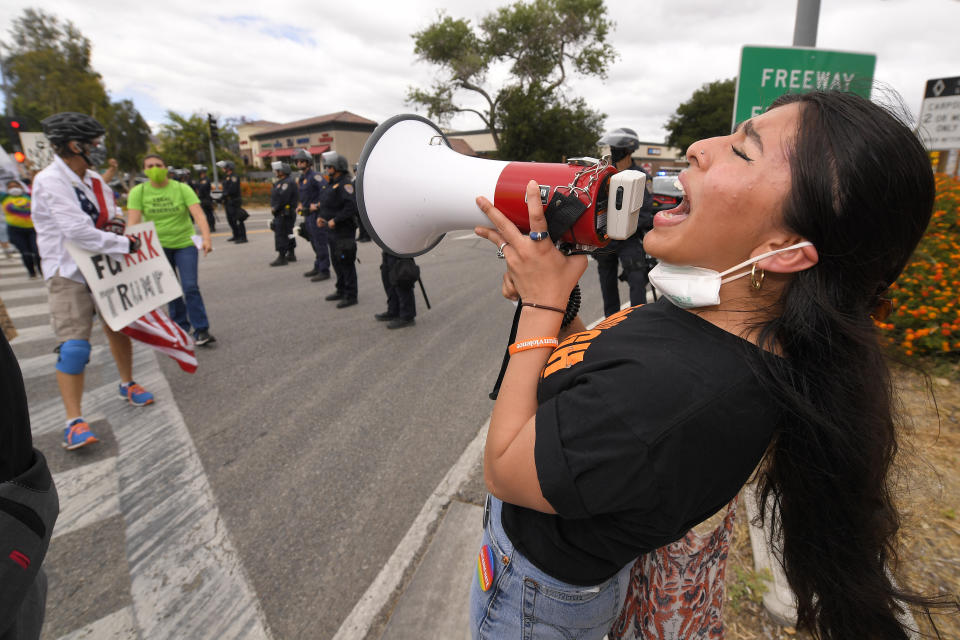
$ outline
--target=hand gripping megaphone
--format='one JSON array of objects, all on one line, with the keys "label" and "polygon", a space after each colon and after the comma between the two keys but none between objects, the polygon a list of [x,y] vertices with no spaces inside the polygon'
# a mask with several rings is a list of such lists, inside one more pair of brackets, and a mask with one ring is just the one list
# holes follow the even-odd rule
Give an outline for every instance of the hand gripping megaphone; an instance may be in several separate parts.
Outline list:
[{"label": "hand gripping megaphone", "polygon": [[477,208],[475,197],[483,195],[524,232],[529,232],[529,215],[525,200],[527,183],[537,180],[551,238],[566,253],[589,251],[606,245],[610,239],[625,239],[635,232],[645,184],[644,172],[632,170],[617,172],[607,159],[577,158],[565,163],[512,162],[474,158],[455,152],[438,126],[419,115],[396,115],[379,125],[365,144],[359,161],[356,190],[359,213],[372,238],[386,251],[402,257],[414,257],[433,249],[448,231],[491,225],[489,219]]}]

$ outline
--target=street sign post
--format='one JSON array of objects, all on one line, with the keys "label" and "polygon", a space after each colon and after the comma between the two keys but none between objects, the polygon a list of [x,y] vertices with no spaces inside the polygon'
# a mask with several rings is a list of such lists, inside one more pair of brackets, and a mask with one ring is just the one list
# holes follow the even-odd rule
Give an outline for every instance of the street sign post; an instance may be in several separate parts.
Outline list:
[{"label": "street sign post", "polygon": [[956,77],[932,79],[927,81],[919,122],[919,132],[929,150],[947,150],[960,149],[960,76]]},{"label": "street sign post", "polygon": [[872,54],[832,51],[802,47],[743,46],[741,53],[740,71],[737,79],[733,120],[734,125],[761,113],[778,97],[787,93],[804,93],[815,90],[837,90],[849,91],[869,99],[876,61],[876,55]]}]

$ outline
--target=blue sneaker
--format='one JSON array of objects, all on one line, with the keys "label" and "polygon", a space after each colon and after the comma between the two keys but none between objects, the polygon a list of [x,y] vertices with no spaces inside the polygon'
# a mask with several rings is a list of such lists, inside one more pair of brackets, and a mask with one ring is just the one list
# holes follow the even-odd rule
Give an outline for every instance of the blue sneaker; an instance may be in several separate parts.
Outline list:
[{"label": "blue sneaker", "polygon": [[132,381],[125,385],[123,384],[119,385],[119,393],[121,397],[125,399],[133,406],[145,406],[154,402],[154,398],[153,394],[147,391],[140,385]]},{"label": "blue sneaker", "polygon": [[61,445],[68,450],[74,450],[99,441],[90,429],[89,426],[83,418],[77,418],[69,423],[64,432],[64,441]]}]

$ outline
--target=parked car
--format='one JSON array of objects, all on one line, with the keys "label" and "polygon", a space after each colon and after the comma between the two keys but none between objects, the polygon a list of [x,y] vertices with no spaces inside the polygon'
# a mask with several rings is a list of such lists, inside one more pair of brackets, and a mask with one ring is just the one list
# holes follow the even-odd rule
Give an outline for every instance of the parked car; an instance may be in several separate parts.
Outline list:
[{"label": "parked car", "polygon": [[653,201],[653,210],[657,211],[665,209],[671,209],[679,205],[682,201],[683,197],[683,193],[675,184],[677,179],[677,175],[660,175],[653,177],[652,183]]}]

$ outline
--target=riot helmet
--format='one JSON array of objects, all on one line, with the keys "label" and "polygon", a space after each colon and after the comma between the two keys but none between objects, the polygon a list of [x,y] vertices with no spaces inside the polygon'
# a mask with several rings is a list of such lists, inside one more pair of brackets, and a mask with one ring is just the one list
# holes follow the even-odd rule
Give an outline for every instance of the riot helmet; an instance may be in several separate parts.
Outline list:
[{"label": "riot helmet", "polygon": [[207,173],[207,168],[205,165],[199,164],[195,164],[194,163],[193,168],[197,173],[201,175]]},{"label": "riot helmet", "polygon": [[291,157],[294,164],[298,166],[298,163],[302,161],[307,163],[308,168],[312,166],[313,162],[313,158],[311,154],[305,149],[301,148],[296,150]]},{"label": "riot helmet", "polygon": [[322,165],[325,169],[332,166],[336,171],[346,173],[348,170],[348,164],[347,159],[336,151],[329,151],[322,154]]},{"label": "riot helmet", "polygon": [[633,129],[622,127],[608,132],[597,141],[598,146],[609,146],[611,149],[611,159],[615,163],[630,155],[639,148],[640,142],[637,133]]},{"label": "riot helmet", "polygon": [[285,162],[278,161],[274,161],[271,163],[271,167],[274,172],[278,172],[288,176],[291,174],[291,168],[289,164]]},{"label": "riot helmet", "polygon": [[235,170],[235,164],[231,161],[220,160],[216,164],[216,166],[222,169],[231,171]]}]

